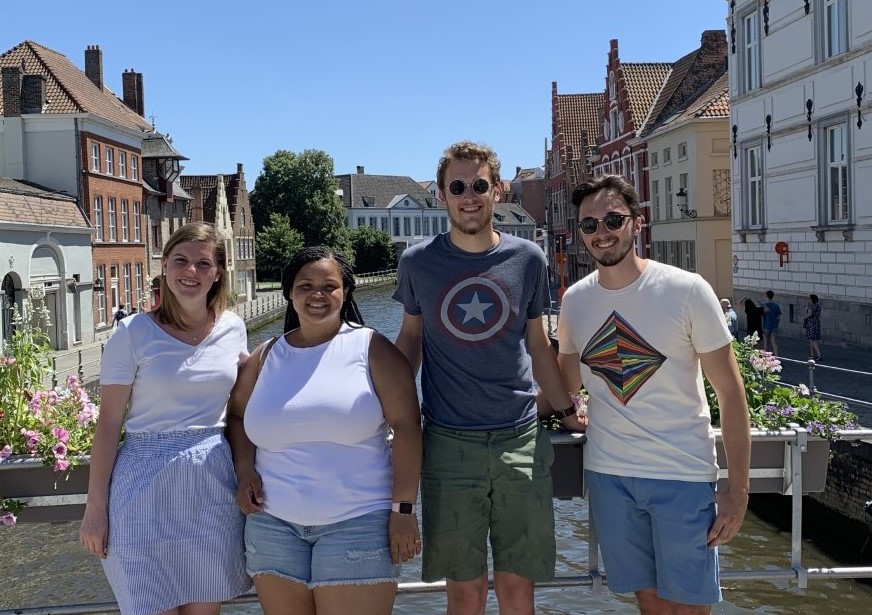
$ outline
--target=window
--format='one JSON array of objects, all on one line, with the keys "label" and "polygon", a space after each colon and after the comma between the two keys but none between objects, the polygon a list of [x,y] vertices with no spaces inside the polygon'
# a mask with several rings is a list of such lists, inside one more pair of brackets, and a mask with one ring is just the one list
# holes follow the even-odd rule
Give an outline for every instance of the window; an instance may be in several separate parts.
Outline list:
[{"label": "window", "polygon": [[152,234],[152,248],[154,253],[160,253],[162,249],[161,226],[159,219],[158,221],[153,221],[151,226]]},{"label": "window", "polygon": [[847,51],[847,13],[846,0],[824,0],[824,26],[825,58],[829,59],[835,56],[843,54]]},{"label": "window", "polygon": [[411,236],[411,221],[409,216],[403,216],[403,232],[405,236]]},{"label": "window", "polygon": [[123,152],[119,152],[119,160],[118,158],[119,166],[119,177],[126,178],[127,168],[127,156],[126,152],[121,151]]},{"label": "window", "polygon": [[447,218],[443,217],[442,219],[441,217],[441,232],[443,233],[447,232],[447,227],[448,223],[447,222]]},{"label": "window", "polygon": [[128,312],[128,314],[132,306],[131,277],[131,266],[129,263],[124,265],[124,288],[125,286],[124,295],[124,302]]},{"label": "window", "polygon": [[130,178],[133,180],[139,180],[138,167],[138,157],[135,155],[131,155],[130,164]]},{"label": "window", "polygon": [[423,222],[423,235],[425,236],[429,236],[430,234],[430,218],[428,217],[424,217]]},{"label": "window", "polygon": [[827,192],[826,201],[828,212],[828,222],[847,222],[849,218],[849,199],[847,154],[846,127],[845,123],[826,127],[827,171],[825,182]]},{"label": "window", "polygon": [[136,297],[137,305],[140,305],[143,295],[143,267],[142,263],[137,263],[135,266],[135,287],[137,292]]},{"label": "window", "polygon": [[663,163],[664,165],[671,164],[671,148],[665,148],[663,151]]},{"label": "window", "polygon": [[650,155],[650,167],[653,168],[658,166],[658,153],[656,152],[651,152]]},{"label": "window", "polygon": [[659,187],[659,180],[652,180],[652,190],[651,194],[652,206],[652,216],[653,220],[660,220],[661,218],[660,200]]},{"label": "window", "polygon": [[761,227],[763,223],[762,217],[763,211],[763,185],[761,151],[761,146],[748,147],[745,151],[745,167],[747,207],[746,218],[748,227]]},{"label": "window", "polygon": [[96,232],[95,237],[96,241],[103,241],[103,221],[102,200],[102,196],[95,196],[94,201],[94,207],[92,223]]},{"label": "window", "polygon": [[382,217],[380,221],[380,226],[381,230],[387,233],[388,231],[388,218],[386,217]]},{"label": "window", "polygon": [[369,219],[368,226],[373,229],[377,229],[377,218],[373,216],[370,216]]},{"label": "window", "polygon": [[99,144],[92,144],[91,149],[92,155],[91,170],[98,172],[101,170],[100,165],[100,148]]},{"label": "window", "polygon": [[744,74],[743,83],[745,92],[751,91],[760,87],[760,49],[758,12],[755,11],[744,17],[742,34],[743,36],[743,55],[741,68]]},{"label": "window", "polygon": [[106,296],[105,285],[109,283],[106,278],[106,269],[105,265],[98,265],[96,268],[96,279],[100,279],[104,283],[104,288],[96,292],[97,300],[97,321],[102,324],[106,322]]},{"label": "window", "polygon": [[609,122],[612,139],[616,139],[620,136],[618,130],[618,112],[616,108],[610,110],[610,120]]},{"label": "window", "polygon": [[110,175],[114,175],[114,149],[107,147],[106,150],[106,173]]},{"label": "window", "polygon": [[679,175],[679,189],[682,190],[686,191],[686,190],[688,186],[688,175],[687,173],[683,173]]},{"label": "window", "polygon": [[673,218],[673,190],[672,177],[666,177],[664,180],[664,185],[665,207],[664,216],[667,220]]},{"label": "window", "polygon": [[400,234],[400,219],[398,218],[393,218],[393,235],[395,236],[399,236]]},{"label": "window", "polygon": [[133,208],[133,239],[136,243],[141,241],[141,205],[139,201],[134,201]]},{"label": "window", "polygon": [[125,242],[129,241],[129,219],[128,202],[126,199],[122,199],[121,204],[121,231],[122,241]]},{"label": "window", "polygon": [[415,236],[420,236],[421,234],[421,221],[420,217],[416,217],[414,221],[414,224]]},{"label": "window", "polygon": [[677,149],[678,153],[678,160],[682,160],[687,158],[687,144],[688,143],[684,142],[679,144]]},{"label": "window", "polygon": [[113,197],[108,197],[108,217],[109,241],[117,241],[116,226],[116,199]]},{"label": "window", "polygon": [[365,217],[361,216],[357,217],[357,222],[356,227],[361,227],[365,226]]}]

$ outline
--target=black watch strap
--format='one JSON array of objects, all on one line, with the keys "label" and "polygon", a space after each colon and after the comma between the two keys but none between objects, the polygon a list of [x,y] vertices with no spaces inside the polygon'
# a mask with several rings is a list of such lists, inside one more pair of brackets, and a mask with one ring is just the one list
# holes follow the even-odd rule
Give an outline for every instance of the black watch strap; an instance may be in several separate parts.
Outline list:
[{"label": "black watch strap", "polygon": [[576,408],[574,404],[563,410],[555,410],[551,415],[559,419],[563,419],[576,414]]}]

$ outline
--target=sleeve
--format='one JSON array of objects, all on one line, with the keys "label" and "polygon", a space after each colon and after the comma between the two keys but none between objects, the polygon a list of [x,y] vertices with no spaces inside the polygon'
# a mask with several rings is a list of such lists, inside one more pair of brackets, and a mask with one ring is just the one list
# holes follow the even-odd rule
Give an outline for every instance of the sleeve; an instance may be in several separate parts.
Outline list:
[{"label": "sleeve", "polygon": [[110,385],[114,384],[127,385],[133,384],[138,367],[134,355],[130,332],[130,321],[126,322],[119,322],[113,333],[109,338],[104,348],[101,360],[100,381],[101,385]]},{"label": "sleeve", "polygon": [[530,302],[527,311],[527,320],[531,319],[541,317],[547,308],[550,307],[550,296],[547,275],[547,266],[545,256],[540,249],[536,248],[537,254],[531,259],[532,263],[530,269],[534,287]]},{"label": "sleeve", "polygon": [[238,316],[237,324],[239,332],[239,340],[240,338],[237,366],[241,367],[244,362],[249,355],[248,346],[247,329],[244,321]]},{"label": "sleeve", "polygon": [[711,352],[732,342],[733,338],[730,332],[719,301],[712,287],[700,275],[696,277],[686,302],[689,313],[690,321],[690,334],[691,342],[697,353]]},{"label": "sleeve", "polygon": [[568,292],[564,295],[562,302],[559,315],[556,334],[560,353],[567,354],[581,354],[573,338],[572,332],[574,328],[571,320],[571,316],[574,312],[572,306],[574,299],[574,293]]},{"label": "sleeve", "polygon": [[405,253],[400,259],[398,266],[397,286],[392,296],[393,299],[401,303],[404,307],[404,311],[409,315],[416,316],[421,314],[421,310],[420,306],[415,298],[411,277],[411,269],[413,269],[413,265]]}]

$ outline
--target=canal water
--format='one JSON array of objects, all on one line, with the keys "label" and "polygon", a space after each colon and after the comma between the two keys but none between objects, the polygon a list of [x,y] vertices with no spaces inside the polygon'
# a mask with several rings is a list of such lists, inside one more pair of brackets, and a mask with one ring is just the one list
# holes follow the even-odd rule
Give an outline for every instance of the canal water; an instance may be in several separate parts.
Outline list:
[{"label": "canal water", "polygon": [[[77,540],[78,523],[22,525],[0,529],[0,609],[114,601],[98,562],[79,548]],[[724,587],[724,602],[714,608],[715,614],[783,614],[824,615],[869,613],[872,608],[872,586],[845,579],[810,580],[808,589],[802,590],[785,581],[729,582]],[[749,513],[739,536],[720,550],[722,570],[735,571],[790,567],[790,536]],[[587,549],[588,517],[586,501],[576,499],[569,501],[555,501],[558,554],[557,574],[561,576],[583,574],[588,557]],[[607,592],[597,596],[587,587],[536,590],[537,613],[550,615],[591,614],[637,614],[632,599]],[[390,299],[391,288],[362,290],[357,299],[366,322],[394,340],[403,314],[401,307]],[[398,596],[394,612],[399,615],[441,615],[445,613],[445,597],[440,593]],[[843,565],[817,550],[813,544],[806,541],[803,545],[803,563],[808,567],[832,567]],[[251,347],[281,332],[282,319],[249,334]],[[224,606],[223,612],[232,615],[253,615],[261,612],[257,604]],[[404,567],[403,582],[420,582],[419,559]],[[497,613],[497,604],[490,592],[487,613]],[[858,534],[856,541],[859,549],[866,537]]]}]

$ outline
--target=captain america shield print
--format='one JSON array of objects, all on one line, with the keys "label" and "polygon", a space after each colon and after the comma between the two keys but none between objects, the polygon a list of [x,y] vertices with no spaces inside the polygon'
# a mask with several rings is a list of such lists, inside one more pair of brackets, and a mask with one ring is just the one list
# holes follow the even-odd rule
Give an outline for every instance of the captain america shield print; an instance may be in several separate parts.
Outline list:
[{"label": "captain america shield print", "polygon": [[511,314],[511,303],[505,289],[494,281],[485,277],[475,276],[465,278],[449,286],[439,304],[439,321],[447,332],[460,341],[471,343],[485,342],[499,335],[503,330]]}]

